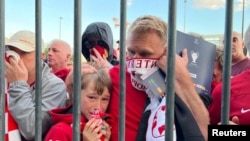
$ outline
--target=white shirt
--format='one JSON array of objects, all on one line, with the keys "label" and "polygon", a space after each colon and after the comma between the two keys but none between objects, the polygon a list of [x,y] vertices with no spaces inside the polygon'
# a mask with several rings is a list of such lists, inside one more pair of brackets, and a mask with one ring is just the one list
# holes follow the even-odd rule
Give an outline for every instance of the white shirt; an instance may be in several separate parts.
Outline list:
[{"label": "white shirt", "polygon": [[[152,109],[150,116],[148,120],[148,126],[146,136],[146,141],[165,141],[165,115],[166,109],[165,100],[165,96],[161,101],[157,108]],[[176,134],[175,125],[173,128],[173,141],[176,141]]]}]

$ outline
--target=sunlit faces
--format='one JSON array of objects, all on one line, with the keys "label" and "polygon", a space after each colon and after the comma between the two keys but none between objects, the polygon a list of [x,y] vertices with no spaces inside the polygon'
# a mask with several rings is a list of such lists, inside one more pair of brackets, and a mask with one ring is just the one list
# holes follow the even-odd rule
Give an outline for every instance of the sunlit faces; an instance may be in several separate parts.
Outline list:
[{"label": "sunlit faces", "polygon": [[232,55],[233,57],[239,55],[239,54],[243,54],[244,43],[242,39],[240,34],[235,32],[233,32],[233,36],[232,43],[233,41],[232,48]]},{"label": "sunlit faces", "polygon": [[163,53],[165,48],[165,44],[154,31],[149,33],[133,33],[128,35],[126,43],[128,52],[128,58],[159,58],[162,54]]},{"label": "sunlit faces", "polygon": [[66,46],[62,44],[64,43],[59,42],[55,42],[49,47],[48,52],[48,62],[49,66],[51,66],[53,68],[57,67],[58,68],[62,68],[66,67],[68,62],[71,57],[71,53],[69,48]]},{"label": "sunlit faces", "polygon": [[90,119],[90,117],[94,110],[97,109],[101,111],[106,112],[107,109],[109,104],[110,98],[110,94],[107,87],[105,87],[102,93],[103,94],[97,94],[97,91],[95,89],[94,81],[91,81],[86,88],[81,91],[81,113],[88,119]]},{"label": "sunlit faces", "polygon": [[[243,55],[244,53],[243,54],[243,49],[245,45],[244,46],[244,41],[242,39],[241,35],[239,33],[235,32],[233,32],[232,35],[232,55],[233,59],[238,57],[239,56]],[[224,43],[225,43],[224,39],[223,42]]]}]

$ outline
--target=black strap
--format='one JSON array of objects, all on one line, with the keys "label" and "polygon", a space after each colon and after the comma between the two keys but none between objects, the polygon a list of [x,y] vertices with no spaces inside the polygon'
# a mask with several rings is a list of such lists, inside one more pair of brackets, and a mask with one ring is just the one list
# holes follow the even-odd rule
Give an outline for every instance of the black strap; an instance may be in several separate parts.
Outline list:
[{"label": "black strap", "polygon": [[[137,141],[145,141],[146,139],[146,134],[148,123],[148,119],[150,115],[151,111],[149,110],[145,111],[144,111],[141,118],[139,126],[137,135],[136,140]],[[147,98],[144,109],[146,109],[146,108],[150,102],[150,100],[151,99]]]}]

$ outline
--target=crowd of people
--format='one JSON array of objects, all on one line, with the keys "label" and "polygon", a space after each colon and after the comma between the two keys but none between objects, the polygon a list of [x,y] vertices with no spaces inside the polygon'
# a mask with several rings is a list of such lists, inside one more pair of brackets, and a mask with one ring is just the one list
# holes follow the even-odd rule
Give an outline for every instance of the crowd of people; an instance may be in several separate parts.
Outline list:
[{"label": "crowd of people", "polygon": [[[126,83],[125,118],[125,140],[138,141],[163,141],[167,130],[173,130],[173,139],[177,141],[206,141],[208,138],[208,125],[216,125],[221,124],[221,109],[223,78],[222,80],[223,68],[223,47],[217,47],[211,89],[212,87],[211,95],[207,95],[212,101],[208,103],[204,97],[197,93],[187,68],[188,60],[187,50],[183,49],[182,56],[175,54],[174,100],[174,123],[172,128],[165,124],[165,114],[167,110],[166,102],[167,92],[163,95],[154,95],[150,89],[143,83],[140,77],[152,68],[158,67],[166,74],[168,43],[168,25],[165,21],[158,17],[150,15],[146,15],[138,18],[129,26],[126,39],[126,61],[125,82],[121,82],[120,75],[119,55],[115,53],[112,30],[108,24],[104,22],[97,22],[91,23],[87,26],[82,35],[81,97],[79,105],[81,109],[80,126],[80,136],[82,141],[117,141],[119,137],[119,127],[120,83]],[[5,111],[8,116],[5,124],[8,126],[5,138],[8,141],[31,141],[35,139],[35,120],[36,66],[35,62],[36,58],[36,54],[35,33],[25,30],[17,32],[11,36],[5,46],[7,51],[14,52],[20,59],[16,59],[13,54],[7,57],[5,63],[6,70],[5,77],[7,83]],[[48,46],[48,52],[45,58],[44,45],[42,44],[43,51],[41,61],[42,74],[41,100],[42,106],[41,119],[43,140],[48,141],[60,140],[65,141],[72,141],[73,107],[75,104],[72,100],[74,96],[73,88],[74,84],[73,73],[73,67],[68,66],[72,56],[71,46],[66,42],[55,38]],[[250,124],[249,100],[250,96],[248,91],[250,72],[250,59],[244,54],[243,50],[246,46],[244,41],[239,33],[234,31],[232,35],[232,68],[230,94],[230,115],[229,124]]]}]

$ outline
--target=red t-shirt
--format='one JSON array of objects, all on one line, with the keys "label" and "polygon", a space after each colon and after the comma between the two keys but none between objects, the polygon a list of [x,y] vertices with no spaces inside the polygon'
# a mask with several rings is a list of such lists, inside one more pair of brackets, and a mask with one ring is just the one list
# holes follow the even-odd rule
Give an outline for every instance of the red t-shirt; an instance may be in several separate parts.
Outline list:
[{"label": "red t-shirt", "polygon": [[[250,89],[249,91],[250,83],[250,70],[248,70],[238,75],[231,78],[230,101],[230,114],[229,112],[230,119],[234,116],[238,116],[239,118],[239,124],[250,124]],[[217,123],[221,121],[221,109],[222,89],[222,84],[219,84],[214,90],[212,94],[213,101],[210,106],[209,109],[210,118],[211,124],[219,124]]]},{"label": "red t-shirt", "polygon": [[[130,141],[135,141],[139,126],[142,114],[144,110],[146,100],[147,96],[145,92],[136,90],[131,84],[131,80],[130,75],[126,70],[126,102],[125,106],[126,110],[125,119],[126,117],[125,126],[125,140]],[[110,70],[110,74],[112,81],[113,88],[111,98],[109,109],[109,113],[112,115],[113,119],[111,138],[111,141],[117,141],[119,132],[118,131],[119,125],[118,127],[119,121],[119,87],[120,83],[122,83],[119,78],[119,65],[117,65]]]},{"label": "red t-shirt", "polygon": [[232,65],[231,76],[235,76],[245,71],[245,70],[249,70],[250,68],[250,58],[246,57],[248,58],[245,58],[245,59],[241,61],[236,64]]}]

